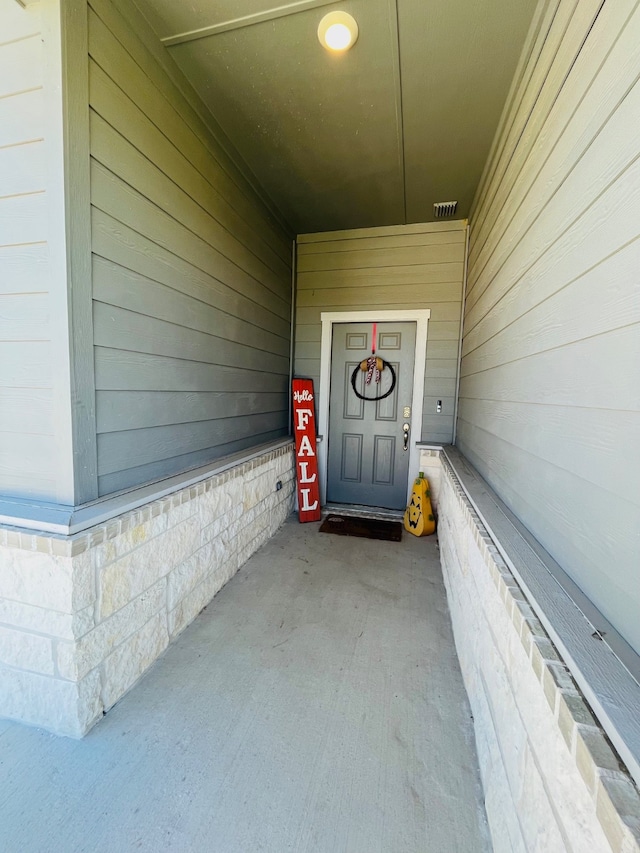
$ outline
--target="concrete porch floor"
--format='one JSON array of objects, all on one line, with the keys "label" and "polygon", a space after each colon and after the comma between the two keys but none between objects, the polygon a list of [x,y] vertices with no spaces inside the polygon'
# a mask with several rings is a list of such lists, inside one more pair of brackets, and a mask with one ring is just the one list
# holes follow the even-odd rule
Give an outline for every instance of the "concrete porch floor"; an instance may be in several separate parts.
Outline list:
[{"label": "concrete porch floor", "polygon": [[318,534],[318,524],[300,525],[292,518],[239,572],[145,676],[82,741],[71,741],[0,720],[0,849],[5,853],[123,853],[127,851],[234,853],[477,853],[489,849],[471,719],[454,647],[435,537],[419,540],[406,534],[400,544]]}]

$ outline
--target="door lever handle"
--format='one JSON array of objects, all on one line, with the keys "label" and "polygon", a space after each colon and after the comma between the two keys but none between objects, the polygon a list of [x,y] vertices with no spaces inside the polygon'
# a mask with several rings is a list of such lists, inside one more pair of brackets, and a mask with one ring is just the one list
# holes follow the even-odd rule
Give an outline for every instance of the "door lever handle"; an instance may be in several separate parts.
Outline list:
[{"label": "door lever handle", "polygon": [[403,451],[408,451],[408,443],[410,426],[409,423],[403,423],[403,434],[404,432],[403,441]]}]

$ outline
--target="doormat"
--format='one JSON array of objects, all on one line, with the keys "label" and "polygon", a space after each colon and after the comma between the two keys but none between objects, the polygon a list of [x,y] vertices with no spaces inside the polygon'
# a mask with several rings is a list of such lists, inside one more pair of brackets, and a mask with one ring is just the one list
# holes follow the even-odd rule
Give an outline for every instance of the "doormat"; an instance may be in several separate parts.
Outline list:
[{"label": "doormat", "polygon": [[329,514],[320,527],[319,532],[397,542],[401,540],[403,527],[401,522],[378,519]]}]

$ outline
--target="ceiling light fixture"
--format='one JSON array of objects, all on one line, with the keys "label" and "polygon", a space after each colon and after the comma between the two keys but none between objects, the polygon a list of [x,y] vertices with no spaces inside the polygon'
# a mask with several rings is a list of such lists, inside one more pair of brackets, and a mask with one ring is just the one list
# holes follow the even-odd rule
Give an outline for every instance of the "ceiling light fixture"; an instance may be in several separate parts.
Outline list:
[{"label": "ceiling light fixture", "polygon": [[358,38],[358,26],[356,20],[348,13],[341,11],[335,11],[323,16],[318,27],[318,38],[322,46],[329,50],[336,52],[341,52],[351,48]]}]

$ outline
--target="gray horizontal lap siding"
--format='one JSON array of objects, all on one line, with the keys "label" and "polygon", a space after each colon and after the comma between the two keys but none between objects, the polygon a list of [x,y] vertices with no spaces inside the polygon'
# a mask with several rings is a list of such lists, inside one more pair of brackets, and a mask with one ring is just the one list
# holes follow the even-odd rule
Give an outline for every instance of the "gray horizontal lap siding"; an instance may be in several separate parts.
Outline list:
[{"label": "gray horizontal lap siding", "polygon": [[290,243],[287,236],[210,133],[179,85],[180,75],[167,58],[159,57],[142,43],[152,33],[135,29],[109,0],[91,0],[89,18],[93,310],[99,491],[103,495],[184,470],[287,434],[291,268]]},{"label": "gray horizontal lap siding", "polygon": [[[295,348],[294,368],[297,375],[311,377],[320,384],[321,312],[430,309],[421,440],[448,444],[452,439],[465,243],[465,223],[455,222],[389,227],[299,236],[297,279]],[[436,413],[436,401],[443,401],[443,413]]]},{"label": "gray horizontal lap siding", "polygon": [[640,652],[638,557],[640,455],[640,297],[640,163],[638,153],[640,102],[640,9],[635,2],[552,2],[524,64],[471,216],[469,270],[461,372],[458,446],[499,494],[633,647]]},{"label": "gray horizontal lap siding", "polygon": [[46,56],[39,10],[29,13],[16,4],[6,4],[0,14],[0,192],[0,494],[56,501],[59,489],[59,473],[56,455],[56,435],[61,426],[55,421],[58,392],[53,364],[55,353],[51,324],[52,298],[49,291],[53,272],[48,241],[47,157],[51,156],[44,107],[44,65]]}]

